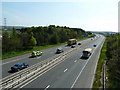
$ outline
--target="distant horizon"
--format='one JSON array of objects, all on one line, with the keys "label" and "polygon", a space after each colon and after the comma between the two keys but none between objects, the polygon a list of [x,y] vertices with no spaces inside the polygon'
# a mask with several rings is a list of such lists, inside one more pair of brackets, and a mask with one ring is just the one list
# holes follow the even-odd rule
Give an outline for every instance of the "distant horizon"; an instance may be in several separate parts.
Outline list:
[{"label": "distant horizon", "polygon": [[[96,31],[86,30],[82,28],[78,27],[68,27],[70,28],[75,28],[82,29],[86,31],[95,32],[113,32],[117,33],[118,32],[112,31]],[[39,26],[21,26],[15,25],[15,27],[24,27],[28,28],[26,27],[41,27]],[[46,26],[40,26],[43,27],[48,27],[50,25]],[[9,25],[11,26],[10,27],[14,27],[13,25]],[[1,26],[0,24],[0,27],[5,27],[3,26]],[[65,26],[60,26],[60,27],[64,27]],[[56,25],[54,26],[58,26],[60,25]],[[9,27],[10,26],[6,26],[7,27]],[[67,27],[69,26],[66,26]]]}]

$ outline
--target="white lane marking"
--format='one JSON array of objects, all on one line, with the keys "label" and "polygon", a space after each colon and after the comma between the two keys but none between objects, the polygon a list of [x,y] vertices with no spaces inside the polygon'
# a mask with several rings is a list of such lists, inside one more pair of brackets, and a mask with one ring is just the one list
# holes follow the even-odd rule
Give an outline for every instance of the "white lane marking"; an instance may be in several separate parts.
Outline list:
[{"label": "white lane marking", "polygon": [[89,58],[80,72],[74,82],[71,87],[71,90],[72,90],[72,89],[77,81],[83,70],[87,64],[90,59],[92,55],[95,51],[90,55],[90,57]]},{"label": "white lane marking", "polygon": [[[95,65],[94,71],[94,75],[93,75],[92,79],[91,83],[92,82],[90,86],[91,89],[93,85],[93,84],[96,71],[98,60]],[[104,43],[103,41],[102,44],[100,48],[100,50],[101,52],[102,47]],[[99,53],[99,57],[100,57],[100,52]],[[99,58],[97,59],[99,60]],[[104,39],[103,38],[103,40],[104,40]]]},{"label": "white lane marking", "polygon": [[88,60],[87,58],[87,61],[82,69],[75,80],[71,87],[71,89],[72,89],[80,76],[85,67],[93,54],[94,54],[95,50],[90,56]]},{"label": "white lane marking", "polygon": [[75,80],[71,87],[71,90],[77,81],[83,70],[88,62],[89,61],[87,61],[82,69]]},{"label": "white lane marking", "polygon": [[69,69],[65,69],[64,72],[65,72]]},{"label": "white lane marking", "polygon": [[[20,87],[21,88],[22,88],[28,84],[36,79],[47,72],[48,71],[56,67],[53,67],[49,69],[43,73],[37,76],[33,79],[29,81]],[[58,54],[57,56],[59,56]],[[63,61],[62,60],[62,62],[63,62]]]},{"label": "white lane marking", "polygon": [[77,60],[73,61],[76,62],[77,62]]},{"label": "white lane marking", "polygon": [[44,90],[48,89],[50,86],[49,84]]},{"label": "white lane marking", "polygon": [[[41,74],[35,77],[34,79],[30,80],[19,88],[22,88],[33,81],[41,76],[50,70],[56,67],[59,63],[60,64],[59,62],[57,65],[56,63],[56,66],[55,66],[51,68],[50,68]],[[62,62],[63,62],[62,60],[61,64]]]}]

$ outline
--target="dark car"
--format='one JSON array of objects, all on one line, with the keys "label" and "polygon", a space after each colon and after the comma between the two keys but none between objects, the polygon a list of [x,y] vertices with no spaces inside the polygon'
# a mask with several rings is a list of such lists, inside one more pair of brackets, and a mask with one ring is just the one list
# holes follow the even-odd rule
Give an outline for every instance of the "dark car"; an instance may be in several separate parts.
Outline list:
[{"label": "dark car", "polygon": [[82,58],[86,59],[90,57],[89,56],[92,54],[90,52],[84,51],[83,52]]},{"label": "dark car", "polygon": [[73,45],[72,44],[71,48],[75,48],[77,46]]},{"label": "dark car", "polygon": [[19,64],[15,64],[15,65],[11,67],[11,71],[14,71],[15,72],[23,69],[28,67],[30,65],[26,63],[17,63]]},{"label": "dark car", "polygon": [[78,43],[78,45],[81,45],[81,43]]},{"label": "dark car", "polygon": [[96,47],[96,45],[92,45],[95,47]]},{"label": "dark car", "polygon": [[64,52],[62,48],[57,48],[56,53],[57,54]]}]

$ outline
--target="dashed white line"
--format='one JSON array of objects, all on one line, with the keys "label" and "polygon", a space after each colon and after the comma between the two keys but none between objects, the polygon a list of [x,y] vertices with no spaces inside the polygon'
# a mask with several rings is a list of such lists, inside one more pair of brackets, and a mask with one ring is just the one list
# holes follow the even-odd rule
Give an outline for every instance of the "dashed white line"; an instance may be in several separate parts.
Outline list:
[{"label": "dashed white line", "polygon": [[44,90],[48,89],[50,86],[49,84]]},{"label": "dashed white line", "polygon": [[[79,73],[77,77],[72,85],[70,90],[72,90],[72,89],[80,76],[82,72],[86,66],[88,62],[92,55],[93,54],[96,52],[93,52],[87,61],[82,69]],[[101,47],[102,47],[102,46],[101,45]],[[92,83],[93,83],[93,82],[92,81]],[[91,86],[92,86],[92,85],[91,84]]]},{"label": "dashed white line", "polygon": [[65,69],[64,72],[65,72],[69,69]]},{"label": "dashed white line", "polygon": [[86,66],[87,64],[94,52],[93,52],[85,64],[82,69],[79,73],[77,77],[71,87],[71,89],[72,89],[80,76],[82,72]]}]

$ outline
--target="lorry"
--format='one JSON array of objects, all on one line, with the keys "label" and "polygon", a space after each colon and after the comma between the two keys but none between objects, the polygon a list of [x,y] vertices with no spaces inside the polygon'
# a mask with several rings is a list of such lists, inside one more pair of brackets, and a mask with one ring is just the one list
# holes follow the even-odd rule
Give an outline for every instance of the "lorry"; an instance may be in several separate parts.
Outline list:
[{"label": "lorry", "polygon": [[69,47],[70,46],[73,45],[77,43],[77,40],[75,39],[69,39],[67,43]]},{"label": "lorry", "polygon": [[92,48],[87,48],[83,51],[82,58],[84,58],[88,59],[92,52]]}]

